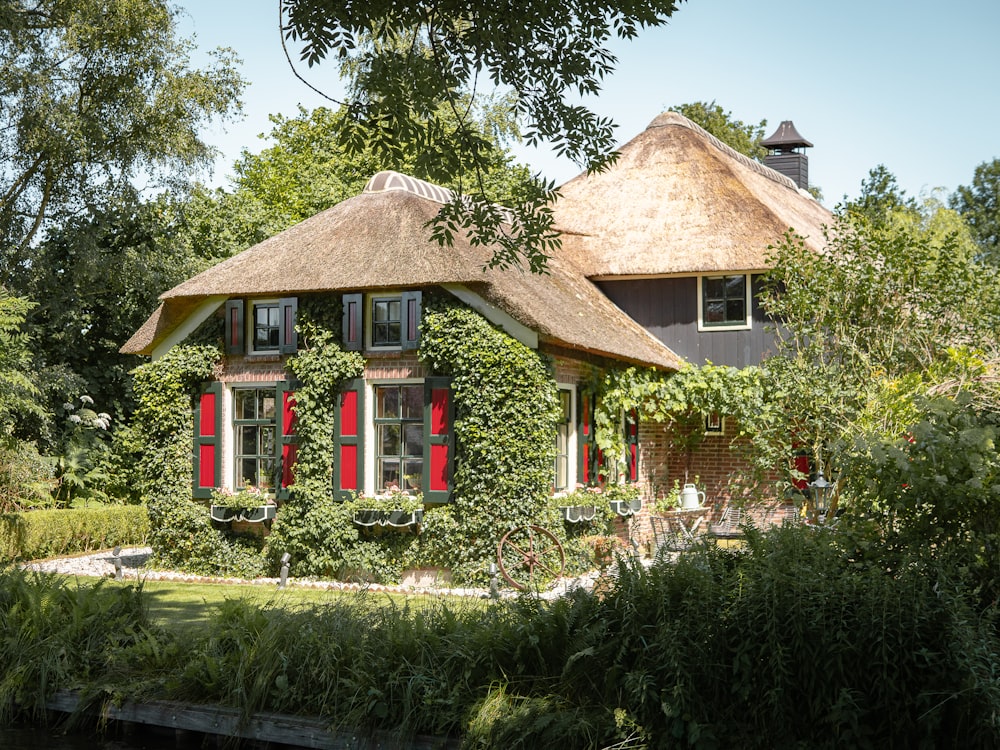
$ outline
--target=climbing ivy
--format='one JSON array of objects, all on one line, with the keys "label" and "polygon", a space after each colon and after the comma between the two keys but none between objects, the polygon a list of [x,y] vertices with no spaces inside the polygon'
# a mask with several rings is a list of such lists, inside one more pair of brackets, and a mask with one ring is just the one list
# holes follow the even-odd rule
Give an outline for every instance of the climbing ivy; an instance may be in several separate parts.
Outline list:
[{"label": "climbing ivy", "polygon": [[480,314],[445,297],[426,295],[421,331],[420,358],[437,374],[451,376],[456,412],[454,428],[456,457],[452,511],[453,523],[441,525],[439,542],[456,579],[483,579],[489,562],[495,558],[497,541],[511,527],[535,522],[561,529],[551,496],[557,421],[561,414],[557,390],[549,367],[539,354],[489,323]]}]

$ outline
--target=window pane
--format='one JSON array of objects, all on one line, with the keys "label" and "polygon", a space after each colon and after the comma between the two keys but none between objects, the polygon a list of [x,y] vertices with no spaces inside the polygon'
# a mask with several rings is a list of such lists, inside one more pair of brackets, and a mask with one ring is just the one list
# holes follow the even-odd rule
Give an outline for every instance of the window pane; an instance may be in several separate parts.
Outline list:
[{"label": "window pane", "polygon": [[399,389],[395,386],[378,386],[376,389],[376,418],[399,418]]},{"label": "window pane", "polygon": [[423,420],[423,384],[418,385],[406,385],[400,387],[401,397],[401,419]]},{"label": "window pane", "polygon": [[236,419],[256,419],[256,391],[252,390],[235,390],[236,415]]},{"label": "window pane", "polygon": [[376,301],[373,303],[374,309],[373,320],[377,322],[385,322],[389,320],[389,311],[388,302],[384,301]]},{"label": "window pane", "polygon": [[385,335],[385,344],[401,344],[401,324],[398,322],[387,323]]},{"label": "window pane", "polygon": [[704,279],[703,295],[706,300],[715,299],[722,299],[725,295],[725,277],[709,277]]},{"label": "window pane", "polygon": [[237,483],[240,488],[246,484],[257,485],[257,460],[254,458],[245,458],[238,462],[238,469]]},{"label": "window pane", "polygon": [[422,455],[423,449],[423,428],[422,424],[411,424],[404,425],[404,441],[402,455],[411,456],[417,456]]},{"label": "window pane", "polygon": [[391,486],[395,487],[399,487],[399,459],[380,459],[378,469],[379,489],[385,489]]},{"label": "window pane", "polygon": [[418,458],[412,458],[404,460],[404,484],[403,489],[415,491],[420,491],[422,484],[422,476],[423,460]]},{"label": "window pane", "polygon": [[267,391],[259,391],[259,396],[258,419],[264,419],[273,420],[275,417],[275,396],[273,392],[269,390]]},{"label": "window pane", "polygon": [[744,292],[745,276],[741,275],[737,275],[735,276],[730,276],[725,278],[726,288],[726,294],[727,298],[737,297],[745,297]]},{"label": "window pane", "polygon": [[706,323],[720,323],[724,322],[725,307],[725,303],[721,301],[706,302],[704,319]]},{"label": "window pane", "polygon": [[273,486],[277,468],[276,460],[272,458],[265,458],[260,460],[259,464],[260,466],[257,481],[257,486],[269,488]]},{"label": "window pane", "polygon": [[255,426],[242,426],[238,428],[238,438],[239,452],[244,455],[256,455],[258,442],[257,429]]},{"label": "window pane", "polygon": [[258,453],[263,456],[270,456],[275,455],[275,427],[260,427],[260,447]]},{"label": "window pane", "polygon": [[388,425],[378,425],[378,433],[379,451],[381,455],[394,456],[400,455],[400,425],[396,424],[390,424]]},{"label": "window pane", "polygon": [[743,323],[746,319],[744,299],[729,299],[726,304],[727,309],[726,314],[726,318],[727,322],[738,323]]}]

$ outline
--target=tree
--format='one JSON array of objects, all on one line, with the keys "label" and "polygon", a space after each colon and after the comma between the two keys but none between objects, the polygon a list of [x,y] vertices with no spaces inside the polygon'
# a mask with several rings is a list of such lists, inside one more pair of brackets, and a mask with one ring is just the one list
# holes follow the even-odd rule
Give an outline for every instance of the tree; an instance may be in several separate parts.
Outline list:
[{"label": "tree", "polygon": [[[533,177],[519,181],[506,211],[493,203],[497,197],[480,178],[486,144],[466,109],[462,94],[479,91],[481,74],[493,85],[513,91],[511,110],[530,144],[550,141],[558,152],[594,172],[614,162],[614,123],[567,99],[571,91],[581,95],[596,94],[617,61],[606,45],[613,34],[623,39],[633,39],[642,27],[663,25],[676,9],[677,0],[615,3],[591,0],[558,3],[540,0],[518,5],[446,1],[431,4],[387,2],[356,3],[319,0],[282,0],[282,29],[287,40],[301,45],[301,57],[310,67],[331,56],[353,75],[342,142],[354,153],[370,148],[377,157],[392,161],[405,152],[417,153],[416,176],[436,182],[449,182],[459,175],[474,175],[473,181],[461,183],[465,199],[460,196],[441,213],[432,236],[447,244],[460,227],[471,231],[476,241],[497,246],[492,265],[503,267],[525,262],[532,271],[543,271],[547,255],[559,242],[552,229],[553,186]],[[451,110],[450,121],[442,115],[441,102]]]},{"label": "tree", "polygon": [[896,178],[885,166],[880,164],[869,171],[868,179],[862,181],[861,191],[857,200],[845,202],[845,210],[856,218],[863,218],[868,221],[878,223],[886,219],[890,214],[899,211],[918,213],[919,208],[914,198],[906,196],[905,191],[899,188]]},{"label": "tree", "polygon": [[1000,265],[1000,159],[995,159],[991,162],[985,162],[977,166],[970,186],[959,186],[949,201],[949,205],[961,214],[969,226],[976,241],[980,246],[984,260],[995,265]]},{"label": "tree", "polygon": [[21,330],[25,318],[33,306],[28,300],[12,296],[0,286],[0,448],[10,447],[16,422],[20,415],[28,413],[39,414],[41,410],[37,402],[37,389],[31,380],[32,362],[29,337]]},{"label": "tree", "polygon": [[755,125],[743,122],[733,117],[731,112],[726,112],[714,100],[710,103],[696,102],[670,107],[669,111],[676,112],[686,117],[735,150],[761,163],[768,150],[759,144],[765,138],[766,119]]},{"label": "tree", "polygon": [[207,118],[228,115],[238,103],[244,83],[235,70],[231,52],[217,51],[214,67],[195,71],[188,67],[189,42],[175,38],[175,15],[164,0],[136,0],[126,3],[113,0],[11,0],[3,4],[0,40],[0,199],[0,284],[30,258],[32,244],[48,227],[60,225],[86,208],[110,205],[135,191],[133,181],[175,177],[209,164],[212,151],[197,135]]}]

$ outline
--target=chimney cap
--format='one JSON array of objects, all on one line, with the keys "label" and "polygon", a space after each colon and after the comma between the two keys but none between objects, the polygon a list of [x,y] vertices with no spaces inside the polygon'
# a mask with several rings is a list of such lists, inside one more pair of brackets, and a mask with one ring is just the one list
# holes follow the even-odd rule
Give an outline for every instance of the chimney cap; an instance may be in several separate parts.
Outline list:
[{"label": "chimney cap", "polygon": [[801,147],[811,147],[814,145],[804,138],[797,130],[791,120],[786,120],[781,122],[776,131],[770,136],[760,142],[760,145],[768,149],[785,150],[789,150]]}]

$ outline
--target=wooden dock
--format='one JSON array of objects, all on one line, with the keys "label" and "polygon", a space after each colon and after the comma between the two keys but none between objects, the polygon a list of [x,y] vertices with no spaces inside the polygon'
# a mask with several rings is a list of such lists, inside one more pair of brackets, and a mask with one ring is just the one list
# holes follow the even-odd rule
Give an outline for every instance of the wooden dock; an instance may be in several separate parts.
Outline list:
[{"label": "wooden dock", "polygon": [[[323,719],[280,714],[258,713],[245,719],[239,709],[221,706],[194,705],[168,701],[153,701],[142,703],[126,701],[119,705],[108,703],[90,712],[101,722],[119,722],[134,726],[145,726],[174,731],[179,737],[187,732],[222,738],[238,738],[252,744],[275,745],[312,750],[458,750],[461,742],[456,738],[444,738],[424,736],[401,737],[389,731],[355,732],[333,729]],[[49,710],[69,714],[78,711],[80,700],[79,693],[59,690],[46,705]]]}]

